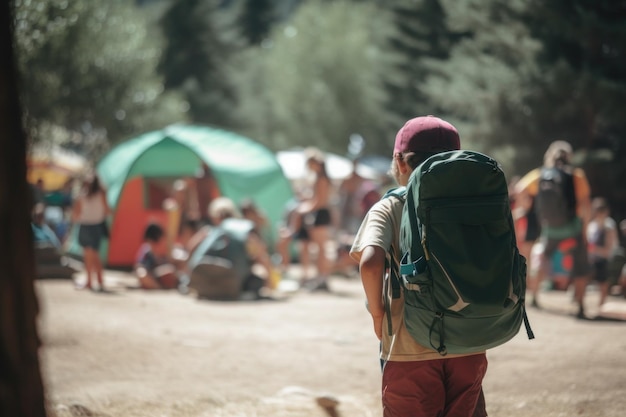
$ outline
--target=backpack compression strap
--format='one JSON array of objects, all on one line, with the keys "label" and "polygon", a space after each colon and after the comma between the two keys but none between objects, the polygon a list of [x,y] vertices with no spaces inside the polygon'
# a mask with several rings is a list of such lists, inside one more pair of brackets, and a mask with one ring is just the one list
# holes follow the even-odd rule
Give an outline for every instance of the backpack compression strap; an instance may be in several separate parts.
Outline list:
[{"label": "backpack compression strap", "polygon": [[405,263],[407,256],[406,252],[403,258],[404,262],[401,262],[400,271],[401,275],[415,276],[418,272],[417,262],[423,263],[424,259],[429,261],[429,256],[426,247],[426,240],[425,229],[423,233],[419,226],[415,204],[415,202],[411,193],[407,193],[406,200],[409,222],[412,233],[417,233],[419,237],[420,246],[424,254],[424,258],[422,260],[418,255],[418,246],[411,243],[410,254],[410,263]]}]

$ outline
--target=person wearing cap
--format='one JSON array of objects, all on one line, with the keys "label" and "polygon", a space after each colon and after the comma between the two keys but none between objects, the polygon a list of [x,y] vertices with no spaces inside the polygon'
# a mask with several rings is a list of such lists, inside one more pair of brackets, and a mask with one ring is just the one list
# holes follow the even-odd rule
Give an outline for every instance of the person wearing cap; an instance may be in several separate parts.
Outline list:
[{"label": "person wearing cap", "polygon": [[[397,298],[392,298],[390,281],[385,278],[385,260],[388,253],[395,255],[390,268],[399,268],[399,232],[404,202],[397,198],[383,198],[370,209],[357,232],[350,254],[359,264],[361,277],[375,333],[381,344],[380,355],[382,366],[382,395],[383,413],[385,417],[414,415],[427,417],[454,416],[487,416],[481,383],[487,371],[487,360],[485,352],[469,354],[450,354],[443,358],[437,351],[419,344],[409,334],[403,321],[404,301],[402,294]],[[406,186],[413,170],[429,157],[438,153],[460,149],[460,139],[457,129],[448,122],[433,116],[415,117],[406,122],[396,135],[390,172],[400,186]],[[387,327],[388,319],[385,311],[384,300],[390,303],[391,329]]]},{"label": "person wearing cap", "polygon": [[[539,309],[538,296],[542,283],[549,271],[551,258],[563,242],[568,241],[574,243],[568,245],[567,258],[571,257],[571,266],[570,275],[574,285],[574,298],[578,305],[577,318],[585,319],[584,306],[584,299],[590,272],[585,231],[590,220],[591,212],[590,186],[583,169],[571,167],[571,160],[573,152],[571,144],[562,140],[557,140],[550,144],[544,155],[543,166],[535,169],[524,175],[516,185],[515,190],[516,195],[520,196],[520,200],[529,204],[534,201],[539,191],[539,184],[543,168],[559,167],[571,174],[573,181],[575,204],[573,208],[574,215],[571,221],[567,225],[557,228],[542,224],[539,238],[531,252],[531,266],[528,287],[532,295],[531,305]],[[531,211],[531,206],[527,205],[526,209]]]}]

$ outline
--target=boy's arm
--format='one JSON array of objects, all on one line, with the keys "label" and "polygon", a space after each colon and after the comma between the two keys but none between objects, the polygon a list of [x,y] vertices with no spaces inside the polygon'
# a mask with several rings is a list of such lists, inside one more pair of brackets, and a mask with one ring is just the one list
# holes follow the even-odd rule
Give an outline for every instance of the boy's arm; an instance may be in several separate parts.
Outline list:
[{"label": "boy's arm", "polygon": [[359,264],[361,278],[366,296],[368,305],[368,309],[373,319],[374,330],[379,340],[382,339],[382,332],[384,309],[382,294],[383,290],[383,280],[385,268],[385,261],[386,253],[381,247],[375,246],[366,246],[361,255]]}]

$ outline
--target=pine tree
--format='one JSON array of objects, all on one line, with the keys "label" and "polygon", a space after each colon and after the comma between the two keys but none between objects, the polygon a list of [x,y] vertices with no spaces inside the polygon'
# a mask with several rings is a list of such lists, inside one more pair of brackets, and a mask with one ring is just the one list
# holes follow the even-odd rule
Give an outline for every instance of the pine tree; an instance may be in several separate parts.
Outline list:
[{"label": "pine tree", "polygon": [[161,20],[161,26],[166,39],[166,46],[158,69],[164,76],[166,89],[176,89],[182,91],[188,101],[190,117],[193,122],[209,124],[224,127],[233,126],[232,111],[236,104],[236,91],[229,77],[229,67],[232,63],[234,52],[239,49],[231,27],[219,24],[221,18],[229,17],[222,14],[215,0],[175,0]]},{"label": "pine tree", "polygon": [[268,35],[273,25],[277,20],[277,14],[275,8],[275,1],[271,0],[243,0],[242,10],[238,20],[238,24],[244,37],[250,45],[259,45]]},{"label": "pine tree", "polygon": [[626,195],[621,191],[626,180],[626,168],[623,163],[626,156],[626,120],[623,116],[623,104],[626,100],[626,5],[623,1],[599,0],[593,2],[582,0],[532,0],[526,18],[533,34],[543,47],[538,57],[539,72],[532,81],[536,86],[528,99],[527,104],[536,120],[538,130],[550,139],[561,138],[570,141],[576,149],[587,151],[581,153],[595,194],[608,196],[613,204],[615,214],[626,215]]},{"label": "pine tree", "polygon": [[539,75],[537,80],[546,88],[538,91],[532,102],[540,110],[552,109],[550,119],[544,121],[546,130],[554,135],[565,135],[578,146],[593,148],[600,142],[606,142],[612,130],[624,131],[626,124],[621,109],[626,98],[626,4],[620,1],[602,0],[591,2],[580,0],[560,0],[540,1],[534,0],[531,4],[527,18],[533,35],[541,42],[542,50],[538,57]]},{"label": "pine tree", "polygon": [[437,74],[430,78],[425,88],[431,101],[447,116],[455,120],[457,127],[462,128],[465,145],[495,156],[504,163],[508,169],[514,169],[513,164],[526,158],[535,160],[534,125],[525,106],[524,99],[528,94],[528,86],[525,81],[535,72],[534,59],[539,44],[530,37],[529,31],[520,18],[525,6],[524,0],[475,0],[467,3],[447,2],[446,7],[450,21],[456,30],[467,34],[463,41],[455,45],[446,61],[439,64]]},{"label": "pine tree", "polygon": [[398,2],[394,2],[392,7],[397,34],[391,38],[389,42],[392,50],[396,53],[396,63],[394,72],[390,73],[385,81],[391,97],[390,107],[397,115],[399,119],[404,120],[419,114],[436,113],[438,109],[433,107],[423,89],[424,82],[432,73],[437,72],[435,62],[447,59],[452,46],[464,35],[460,33],[455,33],[448,28],[446,13],[439,0],[403,0]]}]

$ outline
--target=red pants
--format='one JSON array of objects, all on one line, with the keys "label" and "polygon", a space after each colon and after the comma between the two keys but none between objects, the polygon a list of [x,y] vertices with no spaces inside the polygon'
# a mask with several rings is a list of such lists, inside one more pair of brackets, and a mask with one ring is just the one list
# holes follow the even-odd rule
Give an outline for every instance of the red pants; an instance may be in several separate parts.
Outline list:
[{"label": "red pants", "polygon": [[383,371],[382,389],[383,417],[483,417],[487,416],[482,388],[482,381],[487,369],[487,359],[485,353],[455,358],[422,361],[402,362],[386,361]]}]

